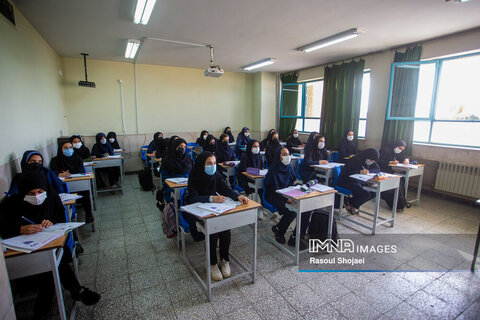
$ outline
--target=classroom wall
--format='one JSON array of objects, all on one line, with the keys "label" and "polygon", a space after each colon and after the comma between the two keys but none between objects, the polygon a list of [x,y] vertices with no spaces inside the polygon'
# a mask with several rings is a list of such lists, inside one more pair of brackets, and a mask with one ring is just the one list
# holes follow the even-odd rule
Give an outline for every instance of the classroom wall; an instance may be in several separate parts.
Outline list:
[{"label": "classroom wall", "polygon": [[0,46],[0,115],[0,178],[0,198],[8,187],[12,175],[19,170],[18,162],[26,149],[37,149],[44,153],[47,164],[52,153],[56,151],[56,137],[66,132],[65,112],[61,81],[58,71],[61,70],[61,59],[15,7],[16,27],[12,27],[4,18],[0,18],[0,38],[3,42]]},{"label": "classroom wall", "polygon": [[258,72],[253,75],[253,124],[252,137],[257,140],[262,140],[270,128],[276,128],[277,124],[276,107],[276,73]]}]

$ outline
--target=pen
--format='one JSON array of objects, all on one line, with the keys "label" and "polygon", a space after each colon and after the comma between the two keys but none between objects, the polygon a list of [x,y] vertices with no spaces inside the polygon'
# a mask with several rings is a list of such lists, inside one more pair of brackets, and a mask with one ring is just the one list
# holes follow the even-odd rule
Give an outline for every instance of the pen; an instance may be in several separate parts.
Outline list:
[{"label": "pen", "polygon": [[30,223],[31,224],[36,225],[38,225],[27,218],[23,216],[22,215],[22,219],[23,219]]}]

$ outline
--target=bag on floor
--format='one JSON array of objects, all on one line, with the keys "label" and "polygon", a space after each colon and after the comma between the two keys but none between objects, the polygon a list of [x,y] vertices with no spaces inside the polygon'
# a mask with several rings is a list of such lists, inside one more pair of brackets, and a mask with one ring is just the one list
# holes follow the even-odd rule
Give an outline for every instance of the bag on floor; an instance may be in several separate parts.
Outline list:
[{"label": "bag on floor", "polygon": [[[403,179],[402,179],[400,183],[399,188],[397,204],[397,210],[401,210],[405,208],[408,204],[406,199],[405,197],[405,193]],[[386,201],[387,205],[391,208],[393,208],[395,190],[389,190],[381,193],[381,198]]]},{"label": "bag on floor", "polygon": [[151,170],[149,167],[145,167],[143,170],[138,173],[139,184],[144,191],[152,191],[154,188],[153,180],[151,172]]},{"label": "bag on floor", "polygon": [[[323,210],[315,210],[312,215],[309,226],[308,232],[310,239],[318,239],[324,242],[328,237],[328,231],[329,213]],[[332,238],[333,241],[336,241],[338,238],[337,226],[336,224],[335,217],[333,217]]]},{"label": "bag on floor", "polygon": [[176,224],[176,219],[174,203],[173,201],[170,201],[165,207],[163,211],[163,215],[162,224],[163,231],[167,238],[172,238],[176,236],[177,225]]}]

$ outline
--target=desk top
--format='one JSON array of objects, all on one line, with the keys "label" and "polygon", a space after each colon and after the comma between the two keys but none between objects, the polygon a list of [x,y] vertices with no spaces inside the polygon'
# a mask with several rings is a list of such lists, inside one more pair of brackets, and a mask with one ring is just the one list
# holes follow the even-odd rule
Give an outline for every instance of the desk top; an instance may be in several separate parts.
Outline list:
[{"label": "desk top", "polygon": [[[62,247],[64,244],[68,235],[68,233],[54,240],[40,248],[30,253],[31,254],[33,254],[40,251],[45,251]],[[26,255],[27,253],[17,251],[8,249],[7,250],[4,254],[5,258],[13,257],[15,256]]]},{"label": "desk top", "polygon": [[232,169],[236,167],[237,166],[239,165],[237,164],[234,165],[236,166],[232,166],[224,165],[223,163],[219,163],[217,164],[226,169],[232,168],[230,169]]},{"label": "desk top", "polygon": [[255,175],[249,174],[246,172],[242,172],[242,174],[249,178],[254,179],[266,178],[265,177],[264,175]]},{"label": "desk top", "polygon": [[243,204],[225,212],[219,215],[218,216],[213,214],[200,218],[198,219],[202,220],[211,218],[216,217],[232,214],[247,210],[261,208],[262,206],[258,203],[252,200],[248,200],[250,201],[246,204]]},{"label": "desk top", "polygon": [[148,147],[142,147],[141,150],[143,151],[147,151],[148,149]]},{"label": "desk top", "polygon": [[168,187],[173,188],[183,188],[188,186],[188,183],[183,184],[179,184],[172,182],[168,180],[165,180],[166,184],[167,182]]},{"label": "desk top", "polygon": [[114,153],[124,153],[125,151],[126,150],[120,149],[114,149]]},{"label": "desk top", "polygon": [[280,194],[283,196],[290,199],[295,200],[302,200],[315,197],[326,195],[333,193],[337,193],[337,191],[333,189],[325,192],[313,191],[301,196],[296,197],[292,197],[284,194]]},{"label": "desk top", "polygon": [[90,180],[94,179],[94,175],[92,172],[91,174],[79,177],[70,178],[66,178],[62,181],[66,183],[71,182],[77,181]]},{"label": "desk top", "polygon": [[[388,165],[393,168],[403,170],[401,169],[406,170],[417,169],[415,168],[407,167],[403,166],[399,166],[390,164]],[[426,165],[422,164],[418,164],[415,166],[419,167],[423,167]]]},{"label": "desk top", "polygon": [[117,157],[113,157],[109,156],[111,157],[107,157],[97,158],[93,159],[94,163],[96,161],[103,161],[114,160],[123,159],[123,156]]},{"label": "desk top", "polygon": [[83,163],[84,167],[96,166],[94,165],[96,164],[92,161],[88,162],[85,162]]},{"label": "desk top", "polygon": [[65,206],[66,205],[74,205],[76,203],[76,199],[71,199],[73,200],[69,200],[61,203]]}]

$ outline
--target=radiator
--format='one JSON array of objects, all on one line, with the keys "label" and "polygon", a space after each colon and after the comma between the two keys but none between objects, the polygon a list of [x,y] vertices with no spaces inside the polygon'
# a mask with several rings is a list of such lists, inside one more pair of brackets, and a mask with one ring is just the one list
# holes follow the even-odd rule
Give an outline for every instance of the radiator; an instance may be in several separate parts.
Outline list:
[{"label": "radiator", "polygon": [[480,168],[462,165],[440,162],[437,172],[435,183],[435,190],[446,192],[472,198],[480,198]]}]

